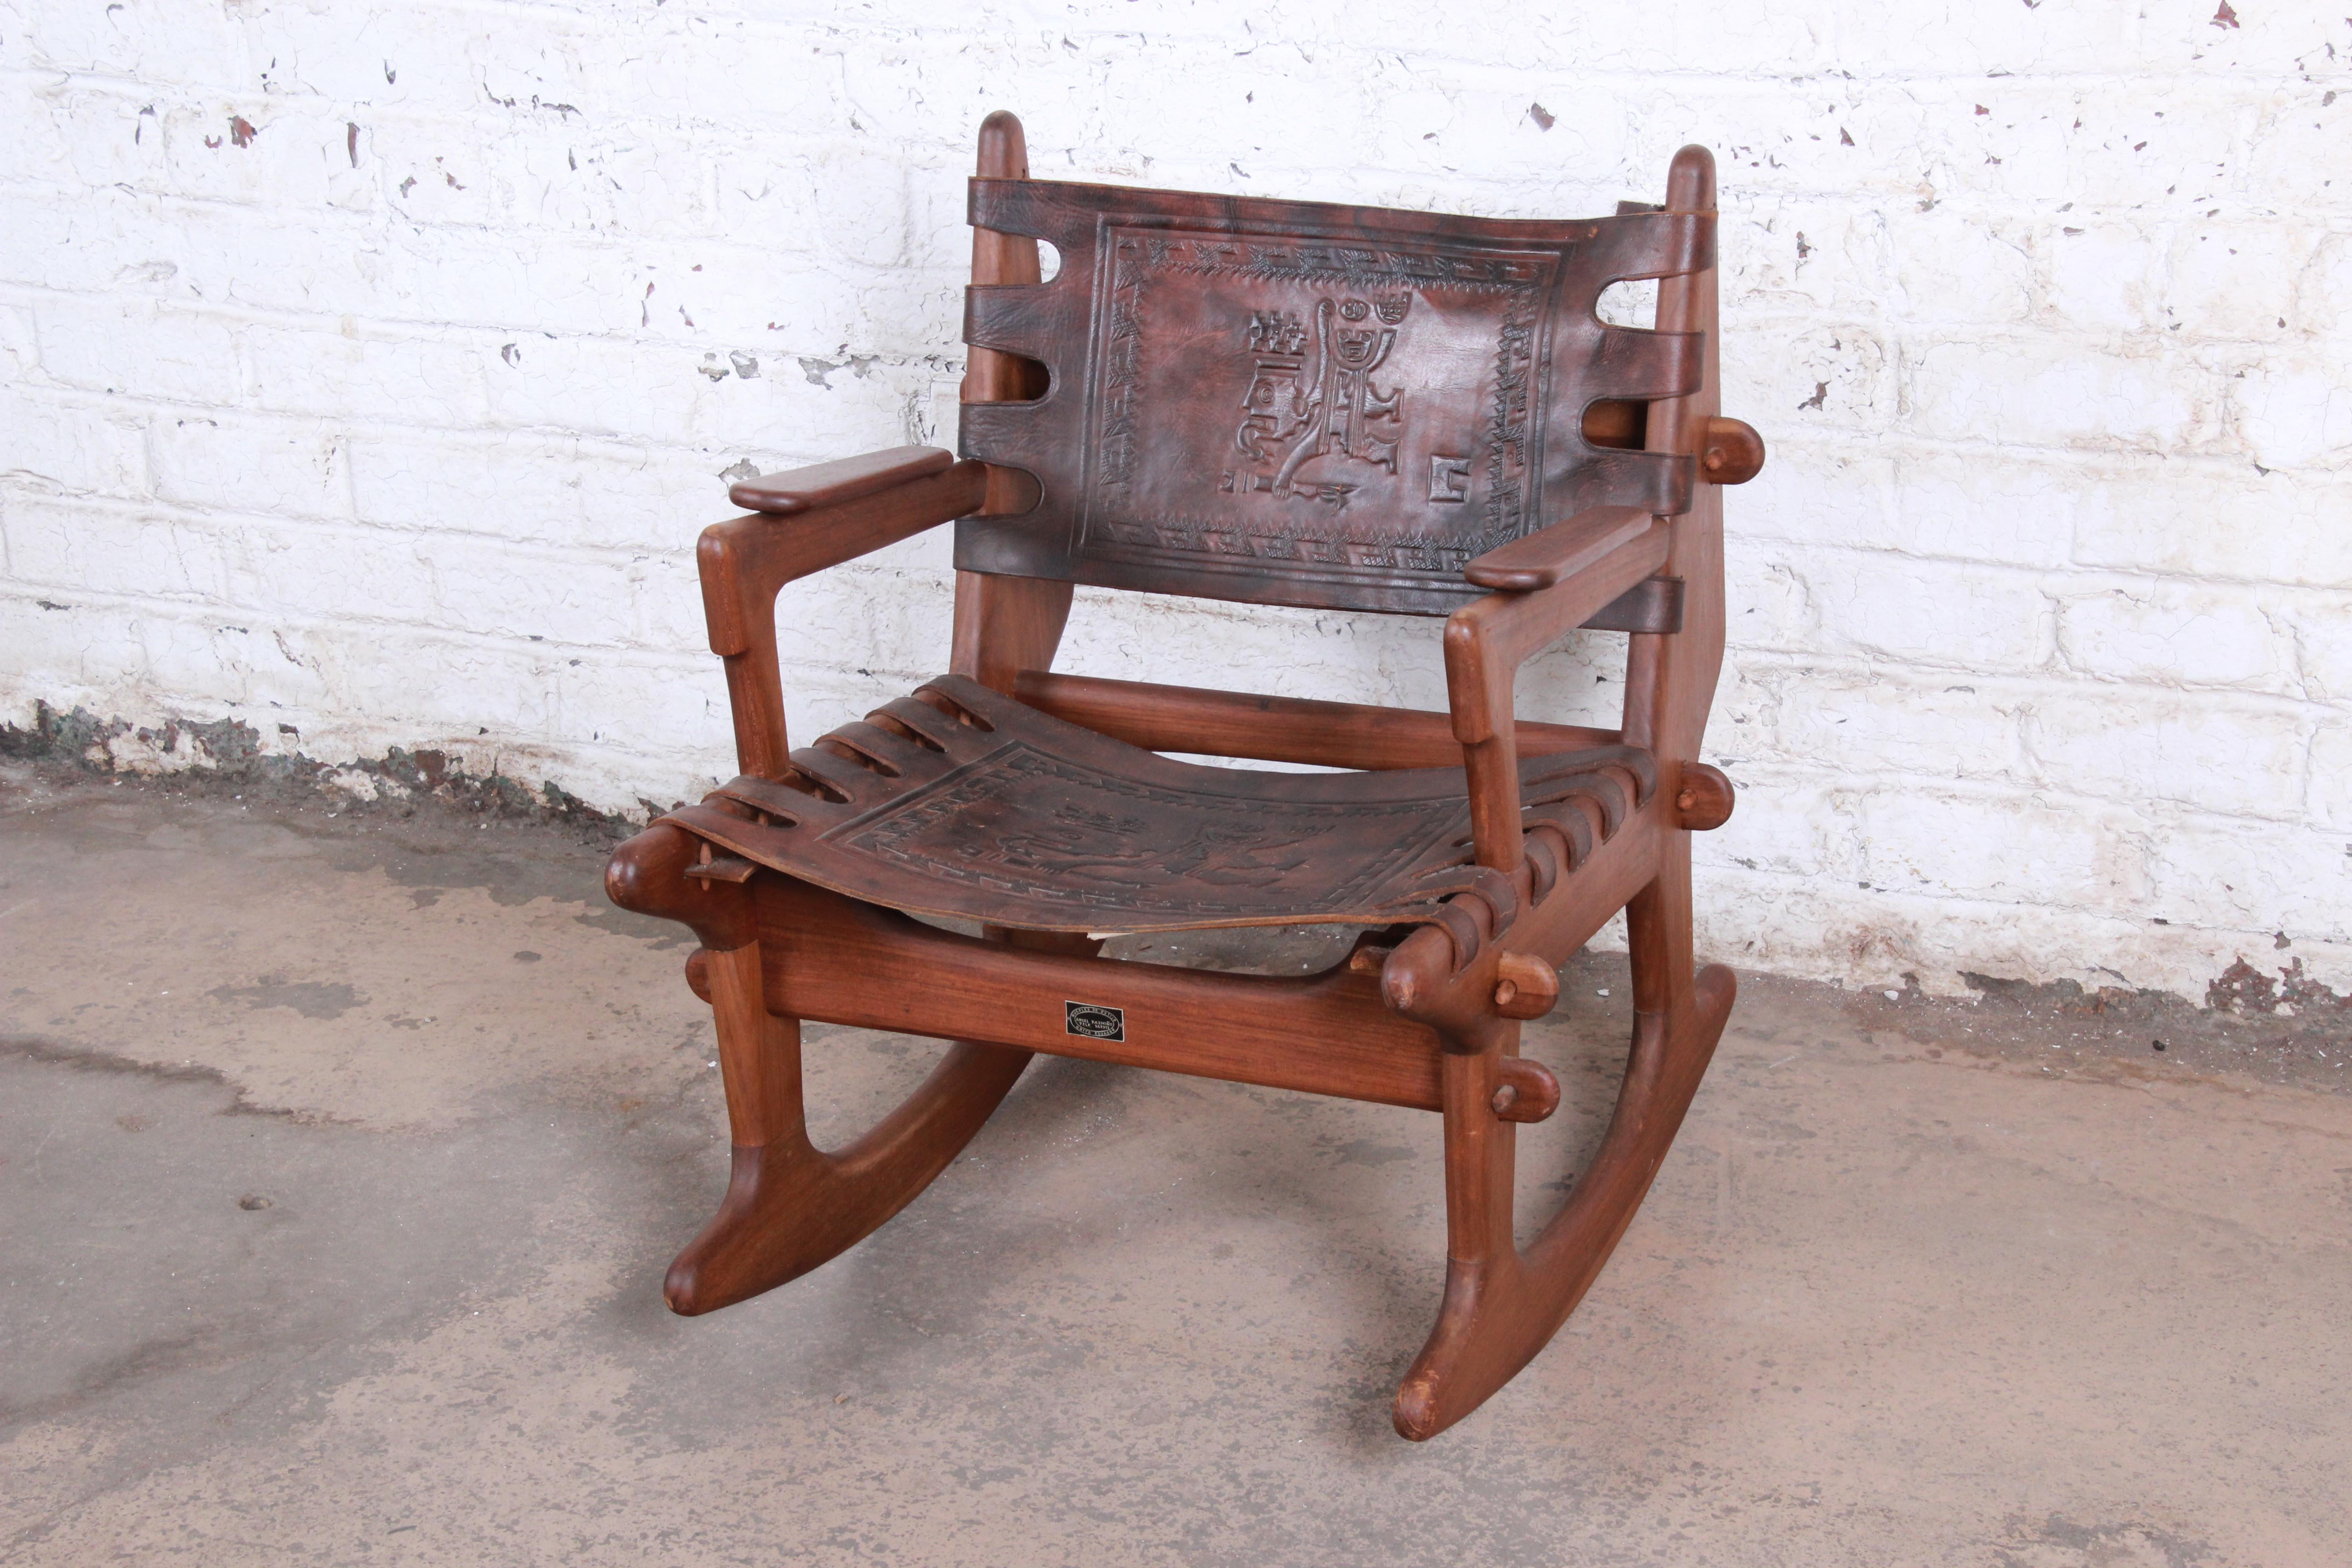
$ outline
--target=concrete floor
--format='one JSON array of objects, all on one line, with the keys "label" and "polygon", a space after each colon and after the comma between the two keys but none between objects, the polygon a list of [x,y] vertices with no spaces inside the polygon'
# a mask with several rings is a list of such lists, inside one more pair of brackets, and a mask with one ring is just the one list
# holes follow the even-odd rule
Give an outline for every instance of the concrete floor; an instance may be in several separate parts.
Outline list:
[{"label": "concrete floor", "polygon": [[[679,979],[684,943],[601,902],[597,846],[556,827],[205,795],[9,768],[0,796],[0,1562],[263,1563],[1538,1564],[2326,1564],[2352,1560],[2352,1102],[2321,1069],[2284,1083],[2020,1026],[1978,1034],[1965,1009],[1751,980],[1684,1134],[1611,1268],[1560,1339],[1486,1410],[1426,1447],[1391,1436],[1386,1405],[1435,1310],[1444,1253],[1434,1117],[1084,1065],[1041,1061],[964,1158],[899,1219],[814,1277],[704,1321],[667,1314],[659,1278],[724,1184],[724,1125],[708,1018]],[[1551,1196],[1599,1130],[1625,1026],[1617,961],[1587,957],[1570,971],[1571,1002],[1528,1041],[1570,1086],[1567,1109],[1521,1143],[1529,1196]],[[862,1126],[925,1068],[925,1042],[814,1029],[811,1089],[823,1133]]]}]

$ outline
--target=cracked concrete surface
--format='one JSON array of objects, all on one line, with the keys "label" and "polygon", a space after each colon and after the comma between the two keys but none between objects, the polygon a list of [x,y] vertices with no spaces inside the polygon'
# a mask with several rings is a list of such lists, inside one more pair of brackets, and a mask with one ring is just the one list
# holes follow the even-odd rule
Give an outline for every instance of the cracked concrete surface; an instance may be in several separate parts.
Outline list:
[{"label": "cracked concrete surface", "polygon": [[[2052,1042],[1974,1040],[1952,1014],[1750,978],[1714,1070],[1647,1206],[1570,1329],[1486,1411],[1425,1447],[1390,1435],[1386,1400],[1434,1313],[1444,1247],[1434,1117],[1066,1062],[1039,1062],[966,1156],[896,1222],[807,1280],[699,1321],[666,1313],[659,1276],[724,1184],[724,1126],[707,1017],[678,977],[685,943],[600,901],[597,846],[558,828],[225,798],[8,770],[0,816],[0,1562],[352,1563],[1445,1563],[2299,1565],[2352,1561],[2352,1096]],[[1556,1197],[1606,1111],[1625,1020],[1618,961],[1588,956],[1528,1049],[1562,1072],[1567,1107],[1523,1138],[1526,1199]],[[856,1131],[921,1074],[935,1048],[912,1039],[813,1028],[810,1092],[821,1139]],[[1323,951],[1310,936],[1253,955],[1276,964]]]}]

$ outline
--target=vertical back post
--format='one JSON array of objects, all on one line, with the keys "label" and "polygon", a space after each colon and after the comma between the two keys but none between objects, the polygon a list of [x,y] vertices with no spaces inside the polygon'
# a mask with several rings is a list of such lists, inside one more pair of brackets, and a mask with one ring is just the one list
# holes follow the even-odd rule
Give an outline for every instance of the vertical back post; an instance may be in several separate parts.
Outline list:
[{"label": "vertical back post", "polygon": [[[1010,695],[1021,670],[1049,668],[1069,614],[1074,584],[1065,582],[959,571],[957,576],[951,662],[952,670]],[[959,400],[964,404],[1032,400],[1046,391],[1045,368],[1031,361],[993,350],[971,347]],[[974,226],[971,280],[975,285],[1038,283],[1042,278],[1036,240]],[[1027,179],[1025,136],[1018,118],[1000,110],[988,115],[981,127],[976,174],[981,178]],[[991,468],[984,510],[993,514],[1023,511],[1035,501],[1034,480],[1015,469]]]},{"label": "vertical back post", "polygon": [[[1677,633],[1632,635],[1622,723],[1626,742],[1651,749],[1660,764],[1659,788],[1671,799],[1680,789],[1680,764],[1696,760],[1721,665],[1725,636],[1721,485],[1703,480],[1696,486],[1691,510],[1672,521],[1672,544],[1663,574],[1683,581],[1683,628]],[[1699,456],[1705,449],[1708,420],[1720,412],[1717,268],[1661,279],[1655,322],[1657,331],[1704,333],[1702,382],[1696,393],[1650,405],[1647,419],[1647,450]],[[1676,154],[1670,168],[1666,210],[1714,216],[1717,202],[1714,161],[1706,148],[1688,145]]]},{"label": "vertical back post", "polygon": [[[1040,256],[1035,239],[977,226],[973,227],[971,280],[975,284],[1033,284],[1041,281]],[[1030,374],[1035,368],[1030,362],[995,350],[971,348],[959,399],[965,404],[1025,400],[1038,395],[1044,388],[1030,385]],[[1014,114],[1000,110],[988,115],[980,131],[976,174],[979,178],[1027,179],[1028,174],[1024,132]]]}]

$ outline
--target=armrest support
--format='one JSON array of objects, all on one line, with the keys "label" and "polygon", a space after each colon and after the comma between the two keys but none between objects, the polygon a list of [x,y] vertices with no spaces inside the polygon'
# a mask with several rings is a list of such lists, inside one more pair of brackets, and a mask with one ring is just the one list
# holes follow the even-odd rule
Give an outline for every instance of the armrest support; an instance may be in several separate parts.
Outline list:
[{"label": "armrest support", "polygon": [[903,448],[749,482],[732,491],[740,501],[750,492],[776,509],[739,517],[704,530],[697,552],[711,649],[725,660],[740,768],[753,777],[780,778],[789,766],[776,641],[774,599],[784,584],[980,510],[986,491],[989,467],[930,448]]},{"label": "armrest support", "polygon": [[[1520,665],[1665,564],[1672,535],[1670,524],[1637,511],[1640,527],[1616,514],[1631,510],[1612,508],[1589,512],[1496,550],[1472,565],[1492,563],[1522,546],[1534,547],[1496,565],[1491,574],[1550,579],[1543,585],[1491,594],[1455,612],[1445,626],[1444,651],[1454,735],[1465,747],[1477,863],[1509,874],[1517,870],[1524,855],[1519,809],[1513,680]],[[1579,563],[1572,574],[1551,573],[1553,562]],[[1547,547],[1537,544],[1559,534]]]}]

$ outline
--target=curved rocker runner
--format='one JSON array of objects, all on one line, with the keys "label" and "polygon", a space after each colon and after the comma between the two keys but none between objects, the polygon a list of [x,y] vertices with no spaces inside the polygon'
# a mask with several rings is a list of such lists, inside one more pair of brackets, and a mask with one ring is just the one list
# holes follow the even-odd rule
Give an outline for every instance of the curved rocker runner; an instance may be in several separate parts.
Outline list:
[{"label": "curved rocker runner", "polygon": [[[1395,1398],[1396,1429],[1425,1439],[1479,1406],[1543,1348],[1596,1278],[1666,1155],[1733,1005],[1730,972],[1693,966],[1689,837],[1730,816],[1729,781],[1696,759],[1724,646],[1720,490],[1761,468],[1761,440],[1718,411],[1713,159],[1699,147],[1676,154],[1663,203],[1580,222],[1514,221],[1031,181],[1018,121],[1000,112],[982,128],[961,454],[910,447],[737,484],[744,515],[705,531],[698,552],[712,649],[724,658],[741,775],[621,846],[606,876],[615,903],[689,924],[700,941],[687,978],[714,1009],[734,1152],[719,1210],[670,1268],[666,1298],[679,1313],[705,1313],[785,1283],[855,1245],[919,1194],[974,1135],[1038,1051],[1423,1109],[1443,1116],[1449,1246],[1439,1320]],[[1090,679],[1051,671],[1076,584],[1441,618],[1450,711],[1425,712]],[[958,576],[950,672],[798,750],[787,745],[774,605],[786,583],[952,521]],[[1557,1109],[1558,1079],[1519,1053],[1520,1026],[1557,1002],[1559,967],[1621,908],[1627,913],[1637,1021],[1614,1117],[1593,1164],[1530,1247],[1513,1245],[1513,1132]],[[896,1111],[844,1150],[814,1148],[802,1108],[802,1018],[955,1040],[938,1069]],[[1104,960],[1088,934],[1318,921],[1365,928],[1346,963],[1297,980]],[[1629,636],[1624,718],[1614,731],[1521,720],[1511,697],[1518,666],[1580,626]],[[1659,280],[1654,329],[1603,324],[1597,298],[1622,279]],[[1338,773],[1242,771],[1175,762],[1170,752],[1314,764]],[[1061,252],[1060,273],[1040,281],[1038,241]],[[912,916],[978,922],[971,938]]]}]

